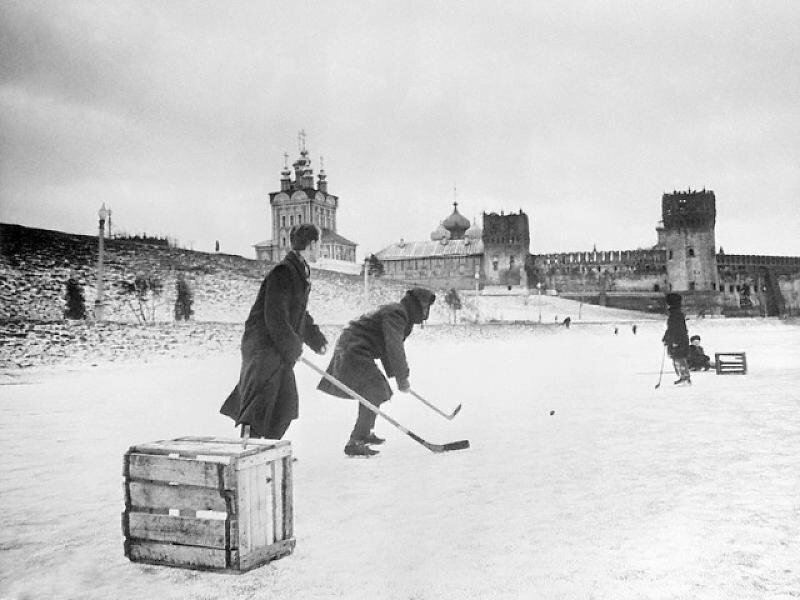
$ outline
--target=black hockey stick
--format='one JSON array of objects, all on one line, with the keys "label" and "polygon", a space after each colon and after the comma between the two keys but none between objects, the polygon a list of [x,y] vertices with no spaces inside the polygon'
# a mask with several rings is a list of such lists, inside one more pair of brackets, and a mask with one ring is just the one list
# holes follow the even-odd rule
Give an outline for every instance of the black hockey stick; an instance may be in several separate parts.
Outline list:
[{"label": "black hockey stick", "polygon": [[419,400],[424,404],[445,418],[451,420],[458,414],[462,407],[460,403],[450,414],[444,412],[434,405],[425,399],[413,390],[409,389],[409,393]]},{"label": "black hockey stick", "polygon": [[655,389],[658,389],[660,387],[662,379],[664,367],[665,357],[666,357],[667,349],[666,344],[664,347],[664,351],[662,355],[661,367],[660,368],[658,383],[655,385]]},{"label": "black hockey stick", "polygon": [[406,434],[414,440],[433,452],[438,453],[469,448],[469,440],[464,440],[443,444],[434,444],[426,441],[409,430],[372,404],[360,395],[338,380],[318,367],[312,362],[301,356],[300,360],[338,388],[346,393],[370,410],[388,421],[397,428]]}]

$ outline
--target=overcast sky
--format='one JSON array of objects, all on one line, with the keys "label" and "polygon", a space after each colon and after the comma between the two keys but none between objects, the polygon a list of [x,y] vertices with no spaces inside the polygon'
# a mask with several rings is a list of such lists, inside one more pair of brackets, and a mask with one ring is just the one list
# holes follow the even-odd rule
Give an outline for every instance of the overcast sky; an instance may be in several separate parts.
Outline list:
[{"label": "overcast sky", "polygon": [[224,251],[254,256],[251,245],[269,237],[268,193],[278,189],[284,151],[297,158],[297,131],[304,129],[316,174],[323,154],[331,193],[340,196],[338,232],[359,244],[359,251],[373,252],[399,239],[424,240],[451,211],[455,184],[460,211],[471,220],[482,211],[525,211],[531,217],[531,252],[648,247],[653,244],[664,190],[712,188],[717,198],[716,242],[729,253],[800,254],[800,2],[644,2],[420,1],[223,2],[0,0],[0,221],[81,233],[95,233],[100,204],[112,207],[114,230],[169,235],[199,250],[212,250],[217,239]]}]

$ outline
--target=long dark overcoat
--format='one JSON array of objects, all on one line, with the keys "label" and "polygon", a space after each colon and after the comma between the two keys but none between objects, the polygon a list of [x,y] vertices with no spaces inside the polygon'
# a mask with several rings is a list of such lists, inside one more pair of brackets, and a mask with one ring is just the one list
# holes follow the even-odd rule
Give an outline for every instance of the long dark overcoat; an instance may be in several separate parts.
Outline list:
[{"label": "long dark overcoat", "polygon": [[[410,372],[404,348],[404,341],[411,334],[414,324],[418,324],[428,317],[428,308],[435,299],[435,295],[425,290],[418,289],[408,293],[399,303],[388,304],[349,323],[339,338],[327,372],[372,403],[377,405],[388,400],[392,396],[392,391],[386,379],[377,367],[374,360],[380,360],[387,377],[394,377],[398,381],[407,380]],[[323,377],[318,386],[319,390],[332,395],[345,398],[349,396]]]},{"label": "long dark overcoat", "polygon": [[308,265],[296,252],[290,252],[283,261],[274,267],[262,283],[256,300],[246,321],[241,346],[242,360],[239,381],[220,409],[221,413],[232,418],[236,424],[250,424],[252,437],[265,437],[272,426],[298,418],[299,403],[293,368],[302,351],[303,342],[317,352],[326,344],[325,338],[306,310],[310,289]]},{"label": "long dark overcoat", "polygon": [[667,323],[667,328],[662,340],[667,347],[668,352],[671,358],[678,359],[682,359],[688,356],[690,344],[684,314],[677,306],[676,308],[670,308]]}]

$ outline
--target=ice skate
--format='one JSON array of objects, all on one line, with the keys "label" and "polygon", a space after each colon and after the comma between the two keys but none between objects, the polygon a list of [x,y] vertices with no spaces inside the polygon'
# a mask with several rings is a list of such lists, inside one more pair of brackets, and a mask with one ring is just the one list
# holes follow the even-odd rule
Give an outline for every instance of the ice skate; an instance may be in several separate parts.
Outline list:
[{"label": "ice skate", "polygon": [[344,451],[347,456],[356,457],[363,457],[367,458],[379,454],[379,451],[373,449],[366,445],[366,442],[362,440],[350,440],[345,447]]}]

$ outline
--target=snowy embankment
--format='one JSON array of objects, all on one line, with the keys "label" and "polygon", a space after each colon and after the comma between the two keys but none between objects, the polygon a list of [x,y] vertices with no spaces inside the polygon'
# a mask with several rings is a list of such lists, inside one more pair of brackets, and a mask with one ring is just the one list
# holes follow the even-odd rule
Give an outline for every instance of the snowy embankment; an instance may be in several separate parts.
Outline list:
[{"label": "snowy embankment", "polygon": [[[130,444],[185,435],[236,435],[231,423],[216,413],[238,373],[238,355],[231,351],[205,359],[171,359],[73,370],[28,369],[2,389],[0,551],[0,598],[297,599],[625,598],[790,599],[800,590],[800,477],[800,422],[797,391],[800,380],[800,326],[780,321],[690,321],[690,331],[701,333],[706,350],[746,350],[750,372],[747,376],[696,374],[692,388],[674,388],[669,371],[657,391],[663,323],[643,323],[636,334],[623,327],[616,336],[609,324],[574,327],[431,327],[413,334],[408,343],[413,388],[446,410],[464,404],[454,421],[441,419],[408,395],[396,395],[385,410],[425,438],[439,443],[468,437],[472,448],[436,456],[379,420],[377,432],[388,439],[378,458],[346,459],[341,451],[356,415],[355,403],[318,395],[314,373],[299,364],[296,369],[301,398],[301,418],[288,431],[296,455],[294,500],[297,547],[292,555],[239,577],[133,564],[124,559],[119,516],[123,509],[121,457]],[[321,366],[329,357],[309,356]]]}]

